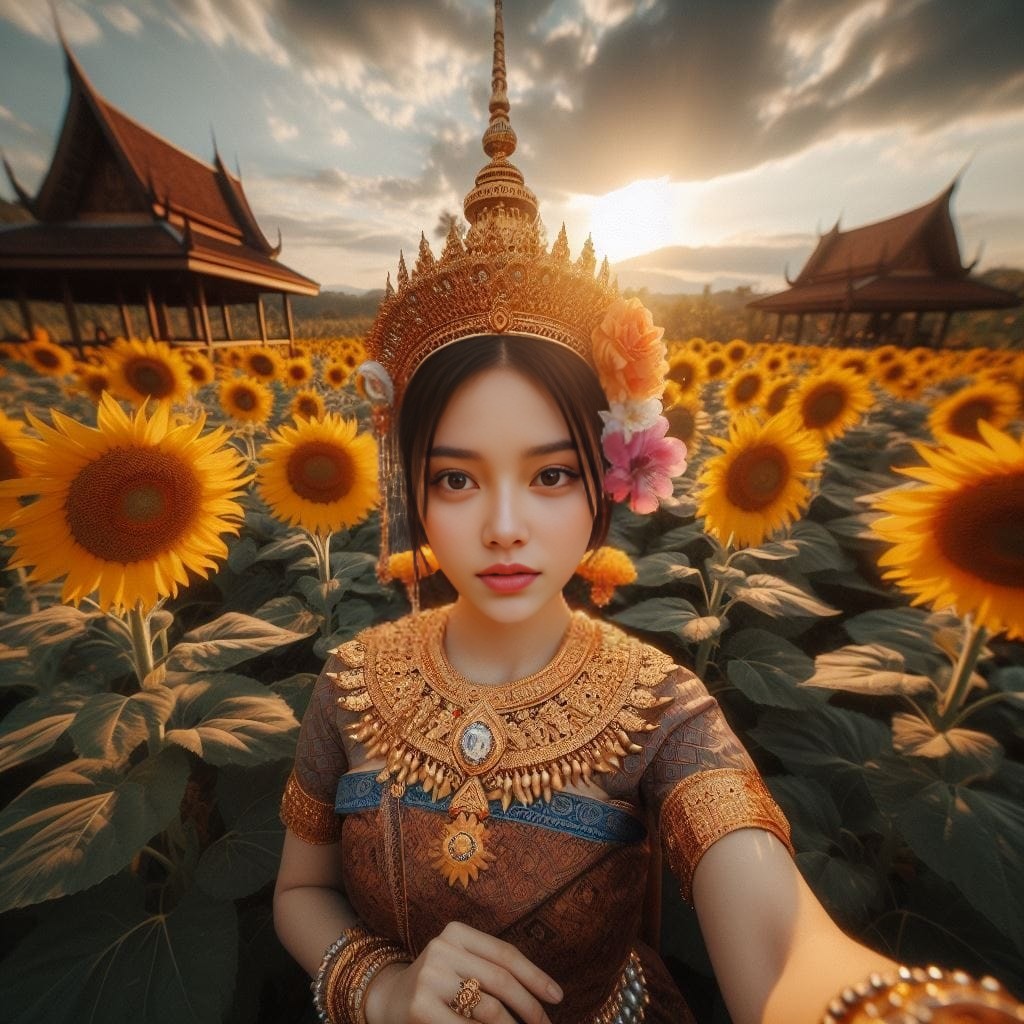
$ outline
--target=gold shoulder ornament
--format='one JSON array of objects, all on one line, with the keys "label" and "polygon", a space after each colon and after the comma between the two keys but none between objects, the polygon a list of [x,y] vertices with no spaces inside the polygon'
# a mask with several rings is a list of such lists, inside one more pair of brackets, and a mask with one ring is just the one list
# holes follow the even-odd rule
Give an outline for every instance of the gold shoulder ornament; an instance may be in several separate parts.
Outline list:
[{"label": "gold shoulder ornament", "polygon": [[671,658],[610,626],[575,612],[566,638],[553,662],[534,675],[505,685],[481,686],[466,680],[450,666],[442,648],[448,608],[421,613],[374,629],[337,653],[348,670],[332,674],[339,689],[338,706],[362,715],[349,731],[353,740],[364,745],[368,756],[386,760],[377,781],[391,783],[391,794],[400,798],[408,785],[419,784],[436,802],[453,794],[448,813],[458,827],[446,826],[442,851],[452,862],[448,880],[467,882],[466,859],[478,870],[487,867],[483,847],[489,800],[499,800],[505,810],[515,801],[527,805],[621,767],[624,756],[642,751],[628,734],[655,729],[644,713],[671,701],[653,692],[673,665]]}]

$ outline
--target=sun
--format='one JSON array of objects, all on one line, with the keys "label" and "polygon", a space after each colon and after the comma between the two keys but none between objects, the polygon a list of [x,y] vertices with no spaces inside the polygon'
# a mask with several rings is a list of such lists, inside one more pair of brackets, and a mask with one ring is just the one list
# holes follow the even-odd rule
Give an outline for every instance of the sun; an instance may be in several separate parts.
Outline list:
[{"label": "sun", "polygon": [[687,204],[682,185],[671,183],[667,177],[635,181],[624,187],[591,200],[590,217],[590,230],[596,249],[613,263],[670,245],[680,237]]}]

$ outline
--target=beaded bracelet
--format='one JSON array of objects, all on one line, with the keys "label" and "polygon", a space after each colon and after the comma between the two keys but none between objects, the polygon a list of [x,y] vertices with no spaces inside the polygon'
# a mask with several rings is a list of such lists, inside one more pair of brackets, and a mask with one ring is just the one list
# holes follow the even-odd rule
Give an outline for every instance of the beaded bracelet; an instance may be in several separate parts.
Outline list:
[{"label": "beaded bracelet", "polygon": [[1024,1007],[995,978],[985,977],[979,981],[960,970],[947,971],[932,965],[926,968],[901,966],[895,972],[875,973],[865,980],[842,991],[828,1005],[821,1024],[913,1024],[918,1021],[933,1024],[955,1024],[968,1020],[975,1024],[1007,1024],[1024,1021]]},{"label": "beaded bracelet", "polygon": [[310,985],[314,1006],[321,1024],[330,1024],[330,1018],[327,1008],[329,1004],[325,997],[327,986],[329,970],[338,955],[352,942],[357,938],[364,936],[369,937],[367,932],[357,926],[344,930],[339,937],[331,943],[326,950],[314,979]]},{"label": "beaded bracelet", "polygon": [[365,997],[370,984],[380,971],[392,964],[401,962],[408,963],[412,960],[403,948],[391,944],[386,944],[365,954],[361,960],[354,964],[346,994],[346,1002],[347,1018],[350,1024],[367,1024],[365,1016]]}]

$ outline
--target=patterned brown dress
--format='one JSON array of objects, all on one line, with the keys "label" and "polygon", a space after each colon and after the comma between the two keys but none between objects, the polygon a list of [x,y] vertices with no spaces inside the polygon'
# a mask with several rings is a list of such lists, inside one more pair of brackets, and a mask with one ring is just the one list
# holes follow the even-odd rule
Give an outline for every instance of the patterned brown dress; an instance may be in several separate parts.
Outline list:
[{"label": "patterned brown dress", "polygon": [[[555,659],[538,674],[500,686],[477,686],[459,676],[443,657],[445,607],[372,628],[331,654],[303,720],[295,765],[282,804],[282,820],[304,842],[339,843],[346,895],[368,929],[403,945],[415,955],[453,919],[513,943],[561,984],[566,998],[548,1012],[554,1024],[631,1019],[628,980],[638,973],[650,999],[642,1019],[652,1023],[692,1019],[661,960],[641,940],[652,845],[658,841],[687,898],[694,869],[710,845],[735,828],[769,829],[789,847],[789,825],[701,681],[658,650],[578,611]],[[381,772],[348,769],[357,750],[359,763],[385,762]]]}]

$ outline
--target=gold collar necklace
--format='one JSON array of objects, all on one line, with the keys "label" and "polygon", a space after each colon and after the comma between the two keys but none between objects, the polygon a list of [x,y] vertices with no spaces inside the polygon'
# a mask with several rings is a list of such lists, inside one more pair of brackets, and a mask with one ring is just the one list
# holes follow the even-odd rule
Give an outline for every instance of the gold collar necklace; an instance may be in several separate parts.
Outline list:
[{"label": "gold collar necklace", "polygon": [[[481,861],[489,800],[500,800],[505,810],[515,801],[527,805],[540,798],[546,801],[569,785],[590,784],[594,775],[618,769],[627,754],[641,752],[628,734],[655,728],[641,713],[669,701],[652,693],[672,664],[671,659],[608,625],[576,612],[556,657],[544,669],[523,679],[495,686],[472,684],[453,669],[444,653],[443,642],[450,606],[418,614],[370,630],[335,652],[350,671],[332,674],[341,691],[338,705],[363,715],[349,730],[371,758],[381,757],[387,762],[377,780],[391,783],[391,795],[401,798],[407,785],[419,784],[436,802],[454,792],[449,809],[455,832],[446,842],[463,872],[467,863]],[[470,847],[475,852],[459,859]]]}]

